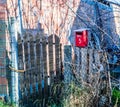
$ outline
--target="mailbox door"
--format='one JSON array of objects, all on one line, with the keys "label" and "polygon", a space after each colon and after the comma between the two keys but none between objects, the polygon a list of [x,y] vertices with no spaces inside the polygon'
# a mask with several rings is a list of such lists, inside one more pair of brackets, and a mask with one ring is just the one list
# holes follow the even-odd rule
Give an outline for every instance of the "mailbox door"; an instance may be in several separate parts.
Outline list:
[{"label": "mailbox door", "polygon": [[75,46],[78,47],[86,47],[88,44],[88,35],[87,31],[83,31],[81,32],[76,32],[75,39]]}]

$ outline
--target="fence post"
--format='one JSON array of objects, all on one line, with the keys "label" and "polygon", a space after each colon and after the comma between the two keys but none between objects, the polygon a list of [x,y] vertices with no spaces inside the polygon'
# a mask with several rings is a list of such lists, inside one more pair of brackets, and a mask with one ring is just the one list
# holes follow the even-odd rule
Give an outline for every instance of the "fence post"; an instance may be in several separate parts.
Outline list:
[{"label": "fence post", "polygon": [[87,60],[87,49],[85,48],[81,48],[81,74],[83,82],[87,81],[86,80],[87,70],[88,68],[87,63],[88,65]]},{"label": "fence post", "polygon": [[81,54],[80,56],[81,52],[80,54],[80,48],[76,47],[75,48],[75,54],[74,52],[75,56],[74,58],[75,62],[75,66],[76,70],[75,68],[76,71],[74,72],[78,72],[77,73],[80,77],[80,70],[81,58]]},{"label": "fence post", "polygon": [[[11,61],[12,63],[11,64],[13,68],[18,69],[18,47],[17,40],[18,42],[17,37],[17,33],[15,29],[16,25],[16,21],[14,17],[11,17],[10,23],[11,21],[10,26],[10,30],[11,44]],[[19,84],[17,83],[19,83],[18,79],[19,75],[18,77],[18,72],[16,72],[12,70],[11,73],[11,81],[12,79],[11,84],[11,89],[12,93],[11,91],[11,97],[12,103],[16,103],[14,104],[18,105],[19,95],[19,89],[18,88]]]},{"label": "fence post", "polygon": [[91,80],[90,80],[92,75],[93,69],[93,49],[89,49],[88,51],[89,57],[89,61],[88,61],[89,63],[88,67],[89,65],[89,72],[88,70],[89,75],[88,78],[88,82],[91,82]]},{"label": "fence post", "polygon": [[72,70],[71,72],[72,68],[71,70],[72,62],[72,49],[70,45],[66,45],[65,47],[64,45],[64,81],[65,83],[69,83],[72,82]]}]

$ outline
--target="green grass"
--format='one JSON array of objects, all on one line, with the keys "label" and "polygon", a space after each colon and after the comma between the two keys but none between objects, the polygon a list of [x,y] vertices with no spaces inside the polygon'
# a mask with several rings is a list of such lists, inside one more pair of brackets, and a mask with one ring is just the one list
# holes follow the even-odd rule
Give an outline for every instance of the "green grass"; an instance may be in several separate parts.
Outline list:
[{"label": "green grass", "polygon": [[114,105],[117,104],[115,105],[120,105],[120,90],[116,89],[113,89],[112,92],[112,101]]},{"label": "green grass", "polygon": [[[46,99],[44,99],[46,105],[47,103],[47,107],[87,107],[94,106],[94,104],[99,102],[99,99],[95,99],[98,97],[96,97],[93,89],[91,88],[86,87],[82,87],[78,84],[73,83],[69,84],[60,83],[56,84],[53,84],[51,87],[51,94],[49,98],[48,97],[46,102]],[[112,102],[114,106],[112,107],[120,107],[120,91],[116,89],[113,89],[112,92]],[[39,98],[34,101],[34,104],[41,104],[42,101],[41,98]],[[40,107],[42,107],[41,105]]]},{"label": "green grass", "polygon": [[16,107],[12,104],[8,104],[3,101],[0,101],[0,107]]}]

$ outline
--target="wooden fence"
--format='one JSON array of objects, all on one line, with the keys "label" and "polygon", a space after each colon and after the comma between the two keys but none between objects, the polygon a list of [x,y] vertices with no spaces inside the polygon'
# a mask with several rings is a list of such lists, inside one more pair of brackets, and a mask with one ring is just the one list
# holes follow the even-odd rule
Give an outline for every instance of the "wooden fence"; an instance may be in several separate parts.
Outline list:
[{"label": "wooden fence", "polygon": [[[62,59],[61,52],[61,46],[59,38],[55,35],[51,35],[48,37],[46,37],[42,35],[37,34],[37,35],[26,34],[23,39],[19,38],[18,51],[19,61],[20,65],[19,63],[19,67],[22,62],[22,67],[20,68],[18,69],[25,69],[25,71],[24,73],[20,73],[20,94],[22,103],[27,104],[28,99],[32,98],[32,99],[40,97],[45,97],[49,96],[50,90],[50,85],[57,81],[58,82],[61,78],[61,63]],[[25,101],[27,102],[24,102]]]},{"label": "wooden fence", "polygon": [[81,87],[85,87],[89,88],[89,90],[91,93],[93,89],[94,91],[93,90],[94,95],[92,96],[96,96],[94,100],[99,102],[97,103],[94,105],[93,106],[97,107],[102,106],[98,104],[98,103],[102,103],[99,101],[102,101],[104,96],[105,100],[105,101],[101,102],[104,103],[102,104],[106,107],[109,107],[111,103],[111,87],[110,76],[109,65],[107,59],[107,54],[105,51],[101,50],[94,49],[90,48],[82,48],[67,46],[65,46],[64,49],[64,80],[66,84],[72,83],[74,81],[78,83]]},{"label": "wooden fence", "polygon": [[[64,74],[64,82],[68,84],[72,82],[73,81],[79,81],[79,82],[83,87],[87,84],[89,84],[97,90],[101,89],[100,91],[106,90],[105,91],[108,97],[111,94],[107,93],[110,91],[110,81],[107,63],[107,57],[106,52],[102,51],[104,50],[100,50],[89,48],[81,48],[73,47],[69,45],[65,45],[63,50],[61,49],[62,47],[60,43],[60,39],[55,35],[51,35],[48,37],[43,36],[38,34],[36,35],[26,34],[23,39],[19,39],[18,50],[19,50],[18,54],[19,58],[19,62],[22,62],[22,69],[26,69],[24,73],[20,73],[20,91],[21,101],[20,99],[21,106],[28,104],[28,107],[33,107],[33,102],[29,102],[30,100],[34,101],[37,99],[41,99],[48,98],[50,95],[50,86],[55,83],[61,81],[61,74],[65,73]],[[62,67],[62,60],[64,61]],[[104,81],[105,79],[105,82],[101,82]],[[106,87],[101,87],[104,86]]]},{"label": "wooden fence", "polygon": [[[76,73],[74,72],[78,73],[80,78],[84,81],[86,81],[88,77],[87,78],[88,74],[95,72],[99,72],[99,71],[103,72],[106,71],[106,67],[107,69],[106,65],[107,65],[106,61],[107,61],[106,59],[107,55],[105,58],[105,52],[102,51],[104,50],[100,50],[88,48],[81,48],[75,47],[73,51],[75,52],[72,52],[72,48],[74,47],[69,46],[65,46],[64,49],[64,72],[67,72],[65,73],[70,72],[66,75],[65,75],[66,77],[65,78],[67,78],[71,71],[72,69],[72,73]],[[69,66],[67,67],[66,65],[70,65],[70,69],[69,71]],[[69,84],[69,81],[65,81],[68,82]],[[69,80],[71,80],[70,78]]]}]

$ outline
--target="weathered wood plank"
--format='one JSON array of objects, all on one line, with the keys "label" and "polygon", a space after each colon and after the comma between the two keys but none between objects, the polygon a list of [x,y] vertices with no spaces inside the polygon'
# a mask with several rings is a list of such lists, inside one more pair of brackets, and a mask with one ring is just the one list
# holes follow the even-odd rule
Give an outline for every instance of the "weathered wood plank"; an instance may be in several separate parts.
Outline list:
[{"label": "weathered wood plank", "polygon": [[71,46],[67,45],[65,46],[64,47],[64,79],[65,83],[69,83],[72,82],[72,73],[71,69],[72,63],[72,53]]},{"label": "weathered wood plank", "polygon": [[87,54],[87,49],[83,48],[81,50],[81,74],[83,81],[86,81],[86,76],[88,67]]}]

